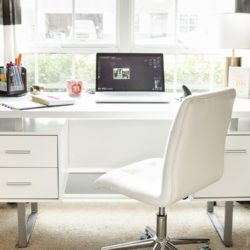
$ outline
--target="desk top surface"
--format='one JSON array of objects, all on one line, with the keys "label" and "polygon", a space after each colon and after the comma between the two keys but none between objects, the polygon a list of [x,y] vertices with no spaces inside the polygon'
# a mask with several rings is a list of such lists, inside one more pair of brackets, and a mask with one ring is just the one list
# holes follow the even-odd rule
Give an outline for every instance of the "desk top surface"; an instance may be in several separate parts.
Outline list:
[{"label": "desk top surface", "polygon": [[[95,103],[94,95],[84,93],[81,97],[75,98],[75,105],[54,107],[26,110],[13,110],[0,106],[0,118],[66,118],[99,119],[106,119],[104,118],[113,119],[167,119],[173,119],[181,102],[174,99],[173,98],[169,104],[159,103],[160,104],[152,103]],[[250,99],[236,99],[233,110],[233,118],[250,118]],[[24,96],[25,97],[11,97],[11,100],[20,100],[28,97]],[[0,98],[0,103],[7,100],[5,98]]]}]

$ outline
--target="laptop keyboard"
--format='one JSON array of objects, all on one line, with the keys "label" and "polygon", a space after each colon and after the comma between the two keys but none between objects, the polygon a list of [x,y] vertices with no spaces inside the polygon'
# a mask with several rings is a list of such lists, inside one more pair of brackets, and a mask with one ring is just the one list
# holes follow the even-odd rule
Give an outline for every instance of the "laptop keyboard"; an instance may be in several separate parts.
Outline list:
[{"label": "laptop keyboard", "polygon": [[100,95],[111,96],[119,97],[134,96],[146,97],[157,96],[163,96],[167,94],[164,92],[135,92],[127,91],[121,92],[115,91],[117,92],[105,92],[101,93],[99,92]]},{"label": "laptop keyboard", "polygon": [[169,102],[170,100],[169,95],[165,92],[132,92],[130,91],[126,92],[122,92],[116,91],[114,92],[97,92],[96,95],[96,102],[150,102]]}]

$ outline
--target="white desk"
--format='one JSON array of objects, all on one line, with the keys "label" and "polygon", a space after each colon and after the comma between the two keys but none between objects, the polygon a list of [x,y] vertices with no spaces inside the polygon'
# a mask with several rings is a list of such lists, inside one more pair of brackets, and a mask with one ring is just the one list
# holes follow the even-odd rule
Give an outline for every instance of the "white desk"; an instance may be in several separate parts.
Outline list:
[{"label": "white desk", "polygon": [[[96,104],[92,95],[85,94],[80,98],[76,98],[76,105],[51,108],[37,109],[25,111],[11,110],[0,108],[0,136],[6,140],[1,140],[0,155],[9,150],[8,157],[0,166],[0,170],[4,172],[0,179],[4,183],[8,183],[7,192],[0,189],[0,202],[18,202],[19,240],[19,246],[26,246],[34,224],[37,211],[37,202],[64,199],[78,199],[93,197],[115,196],[110,194],[97,194],[91,186],[95,178],[110,169],[124,165],[134,161],[152,157],[162,157],[169,128],[181,102],[173,100],[170,104]],[[238,182],[235,178],[236,169],[231,165],[225,169],[230,169],[215,189],[213,186],[194,195],[194,199],[215,200],[227,201],[226,206],[225,226],[221,236],[229,247],[232,243],[232,205],[234,200],[250,200],[250,186],[247,180],[250,173],[250,169],[247,165],[250,146],[248,142],[250,127],[247,122],[250,118],[250,100],[239,99],[234,103],[233,118],[241,119],[244,124],[239,123],[237,127],[242,127],[244,131],[233,131],[227,146],[232,144],[231,137],[240,139],[236,146],[244,146],[245,154],[241,151],[236,154],[243,166],[243,175],[247,179],[241,180],[237,190],[232,196],[225,185],[231,185]],[[31,217],[25,226],[25,202],[31,202]],[[44,184],[37,181],[37,175],[47,180],[46,184],[49,189],[43,189]],[[39,142],[40,149],[36,151],[37,138],[45,137],[45,142]],[[8,138],[12,137],[12,148],[8,148],[11,144],[7,144]],[[57,151],[56,159],[48,153]],[[20,175],[15,174],[20,172],[26,173],[20,181]],[[209,202],[208,210],[212,212],[213,208]],[[32,180],[25,180],[28,175]],[[33,151],[38,155],[34,158]],[[30,142],[26,144],[26,137]],[[54,142],[49,141],[54,137]],[[24,159],[26,164],[21,164]],[[19,144],[20,148],[14,148]],[[11,100],[24,98],[20,97]],[[0,98],[1,102],[5,98]],[[27,145],[32,147],[27,149]],[[44,158],[48,160],[44,163]],[[7,168],[12,167],[11,171]],[[55,191],[50,192],[51,188]]]},{"label": "white desk", "polygon": [[[96,104],[94,101],[94,95],[87,94],[83,94],[81,97],[77,98],[75,105],[57,107],[53,108],[35,109],[23,111],[14,110],[10,112],[10,110],[4,107],[0,107],[0,118],[14,118],[18,117],[31,118],[71,118],[75,119],[88,118],[133,118],[138,119],[142,118],[151,119],[155,118],[164,119],[168,119],[172,120],[179,106],[180,102],[174,99],[172,100],[170,104],[125,104],[121,103],[117,104]],[[233,111],[232,118],[250,118],[250,100],[246,99],[236,99]],[[20,100],[27,97],[11,97],[11,100]],[[6,100],[6,98],[0,97],[0,103]]]}]

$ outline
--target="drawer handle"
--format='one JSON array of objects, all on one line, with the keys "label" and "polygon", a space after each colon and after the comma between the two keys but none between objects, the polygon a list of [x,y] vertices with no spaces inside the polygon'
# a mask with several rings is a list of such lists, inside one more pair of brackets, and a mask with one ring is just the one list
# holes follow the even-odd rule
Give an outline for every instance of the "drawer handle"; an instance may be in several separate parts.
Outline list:
[{"label": "drawer handle", "polygon": [[247,153],[247,150],[245,149],[230,149],[228,150],[224,150],[225,153]]},{"label": "drawer handle", "polygon": [[5,153],[8,154],[30,154],[31,152],[31,150],[5,150]]},{"label": "drawer handle", "polygon": [[7,182],[7,185],[10,186],[27,186],[32,185],[32,182]]}]

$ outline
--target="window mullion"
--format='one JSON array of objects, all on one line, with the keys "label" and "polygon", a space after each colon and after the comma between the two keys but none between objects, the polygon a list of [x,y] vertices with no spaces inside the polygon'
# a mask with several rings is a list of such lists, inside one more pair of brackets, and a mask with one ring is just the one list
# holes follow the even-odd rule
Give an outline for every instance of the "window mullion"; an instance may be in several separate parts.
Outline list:
[{"label": "window mullion", "polygon": [[39,76],[38,61],[38,55],[37,51],[38,51],[37,47],[38,39],[38,17],[39,19],[38,14],[38,0],[35,0],[35,14],[36,12],[35,19],[35,25],[34,29],[35,37],[35,43],[36,45],[34,50],[35,50],[34,56],[35,66],[35,84],[38,84],[39,83],[39,79],[38,74]]},{"label": "window mullion", "polygon": [[174,12],[175,12],[174,16],[175,20],[174,35],[174,44],[177,44],[178,28],[179,26],[179,20],[178,15],[179,17],[178,9],[179,5],[178,0],[175,0],[174,5],[175,3],[175,8]]},{"label": "window mullion", "polygon": [[174,70],[173,75],[174,73],[173,78],[173,92],[176,93],[177,91],[178,79],[178,75],[177,77],[178,73],[178,55],[174,55]]},{"label": "window mullion", "polygon": [[213,78],[214,74],[214,69],[213,60],[212,56],[210,56],[208,62],[209,60],[209,90],[212,90],[213,88],[214,80],[214,76]]},{"label": "window mullion", "polygon": [[75,0],[72,0],[72,35],[71,39],[74,40],[75,40]]},{"label": "window mullion", "polygon": [[[75,40],[75,0],[72,0],[72,35],[71,39],[72,41]],[[76,75],[76,54],[74,53],[71,54],[72,58],[71,56],[72,60],[72,79],[75,79]]]},{"label": "window mullion", "polygon": [[76,79],[76,54],[72,54],[71,56],[72,60],[72,73],[71,76],[72,74],[72,79]]},{"label": "window mullion", "polygon": [[127,1],[122,0],[118,0],[117,3],[117,25],[116,29],[117,37],[117,45],[121,52],[126,52],[130,51],[131,47],[132,33],[133,29],[132,24],[133,24],[132,19],[133,17],[132,8],[134,1],[132,0],[125,0]]}]

